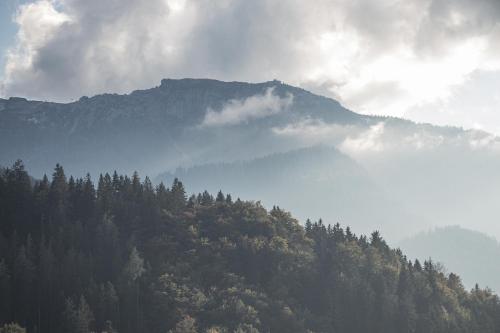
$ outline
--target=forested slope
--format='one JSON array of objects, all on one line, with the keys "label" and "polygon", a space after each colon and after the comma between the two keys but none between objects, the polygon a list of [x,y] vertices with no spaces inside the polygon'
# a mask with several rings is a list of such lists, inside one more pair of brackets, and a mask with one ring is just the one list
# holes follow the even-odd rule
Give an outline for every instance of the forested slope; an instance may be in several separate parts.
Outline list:
[{"label": "forested slope", "polygon": [[181,182],[176,179],[169,189],[162,185],[154,188],[147,177],[142,182],[136,173],[132,177],[104,174],[94,186],[89,176],[83,179],[67,178],[61,166],[57,166],[51,179],[33,182],[19,161],[11,168],[3,170],[0,179],[0,325],[15,322],[33,332],[67,333],[102,332],[381,332],[500,332],[500,304],[497,296],[478,287],[466,292],[456,274],[446,275],[431,262],[409,262],[400,251],[389,248],[377,231],[368,237],[354,235],[349,228],[327,226],[320,221],[302,226],[286,212],[276,207],[268,212],[259,203],[242,201],[220,193],[214,197],[207,192],[188,198]]},{"label": "forested slope", "polygon": [[442,227],[420,233],[412,237],[405,239],[398,244],[405,252],[409,258],[431,258],[445,265],[448,270],[460,272],[460,275],[465,286],[472,286],[480,280],[482,285],[486,285],[496,292],[500,291],[500,267],[498,264],[498,258],[500,258],[500,243],[494,238],[479,232],[455,226]]}]

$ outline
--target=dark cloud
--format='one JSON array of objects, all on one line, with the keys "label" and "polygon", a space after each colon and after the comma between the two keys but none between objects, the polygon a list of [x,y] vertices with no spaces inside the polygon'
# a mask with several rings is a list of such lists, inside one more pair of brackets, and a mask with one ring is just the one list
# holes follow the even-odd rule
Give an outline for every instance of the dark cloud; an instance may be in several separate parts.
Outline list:
[{"label": "dark cloud", "polygon": [[469,0],[434,0],[430,2],[419,26],[415,41],[415,46],[416,50],[434,54],[446,52],[453,45],[459,44],[469,38],[488,36],[492,31],[500,22],[500,2],[495,0],[481,0],[477,1]]}]

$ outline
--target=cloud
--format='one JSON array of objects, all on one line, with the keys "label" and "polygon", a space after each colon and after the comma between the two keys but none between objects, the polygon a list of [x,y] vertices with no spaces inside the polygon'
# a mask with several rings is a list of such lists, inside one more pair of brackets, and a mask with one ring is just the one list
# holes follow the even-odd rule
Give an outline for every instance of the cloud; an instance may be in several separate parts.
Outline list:
[{"label": "cloud", "polygon": [[500,71],[476,71],[470,75],[469,81],[460,86],[454,87],[451,91],[450,97],[446,100],[427,103],[411,108],[407,111],[407,115],[416,121],[423,122],[432,117],[434,124],[445,125],[464,126],[464,121],[470,127],[476,129],[481,129],[500,136],[500,124],[499,120],[500,100],[500,92],[498,88],[500,84]]},{"label": "cloud", "polygon": [[395,121],[389,118],[370,125],[343,125],[326,123],[320,120],[312,119],[306,119],[281,127],[272,128],[274,135],[295,139],[298,145],[305,146],[322,144],[335,146],[344,153],[356,159],[370,158],[376,156],[380,157],[385,156],[418,154],[422,152],[438,151],[442,149],[453,151],[479,151],[488,152],[496,155],[500,153],[500,138],[496,136],[480,130],[470,130],[464,131],[457,128],[436,127],[428,124],[412,124],[408,122]]},{"label": "cloud", "polygon": [[295,139],[302,145],[335,144],[338,144],[350,133],[358,131],[360,130],[354,126],[324,123],[324,121],[316,119],[306,118],[294,123],[292,123],[282,127],[276,127],[272,128],[272,132],[278,136]]},{"label": "cloud", "polygon": [[380,123],[370,126],[369,129],[360,133],[355,137],[348,136],[344,140],[339,146],[340,150],[348,154],[353,155],[364,152],[380,152],[384,150],[384,146],[383,137],[385,129],[385,122],[380,122]]},{"label": "cloud", "polygon": [[[420,106],[450,100],[453,89],[467,82],[476,70],[500,70],[500,49],[496,42],[500,35],[500,3],[496,0],[368,0],[317,0],[313,4],[306,0],[279,1],[275,0],[151,0],[147,1],[123,0],[37,0],[30,4],[20,6],[17,15],[19,30],[16,45],[8,52],[2,89],[2,95],[20,95],[32,98],[66,101],[86,95],[108,92],[122,93],[155,85],[164,77],[208,77],[226,80],[265,81],[276,78],[336,97],[349,107],[360,112],[402,116]],[[464,124],[471,126],[470,120],[463,118]]]},{"label": "cloud", "polygon": [[90,0],[86,1],[70,0],[39,0],[19,8],[16,20],[19,26],[16,46],[8,52],[3,87],[4,95],[20,95],[35,98],[62,101],[66,101],[77,98],[82,95],[92,95],[105,92],[124,92],[141,87],[148,87],[158,83],[161,76],[172,74],[172,69],[179,67],[183,54],[179,53],[180,41],[185,38],[185,31],[189,31],[189,17],[192,12],[186,4],[186,10],[180,10],[182,3],[178,1],[153,0],[145,2],[126,0]]},{"label": "cloud", "polygon": [[33,80],[35,84],[40,77],[37,73],[31,72],[37,65],[35,62],[42,48],[48,43],[62,26],[70,21],[70,17],[66,14],[56,10],[51,2],[47,1],[38,1],[38,2],[25,5],[21,7],[16,17],[16,22],[19,26],[19,31],[17,35],[17,46],[8,51],[5,71],[6,75],[6,80],[2,82],[2,86],[9,91],[9,89],[17,89],[16,84],[28,85],[27,80]]},{"label": "cloud", "polygon": [[264,94],[255,95],[242,100],[229,100],[220,111],[215,111],[211,109],[208,109],[201,126],[206,127],[230,125],[236,125],[254,119],[264,118],[278,113],[288,108],[293,102],[293,96],[290,94],[283,98],[274,94],[274,87],[268,88]]}]

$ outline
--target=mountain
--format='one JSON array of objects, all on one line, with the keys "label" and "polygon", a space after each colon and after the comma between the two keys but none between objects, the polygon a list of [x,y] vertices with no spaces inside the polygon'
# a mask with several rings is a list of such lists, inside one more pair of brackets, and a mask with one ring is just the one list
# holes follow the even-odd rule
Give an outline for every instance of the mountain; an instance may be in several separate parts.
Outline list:
[{"label": "mountain", "polygon": [[[252,199],[260,198],[268,207],[283,203],[301,218],[322,216],[330,222],[343,221],[363,230],[367,226],[377,226],[392,242],[433,227],[455,224],[500,237],[499,212],[497,208],[500,197],[500,139],[482,131],[420,124],[397,118],[361,115],[346,109],[336,101],[275,80],[261,83],[225,82],[203,79],[184,79],[179,80],[162,80],[160,86],[123,95],[107,94],[81,99],[67,104],[34,101],[17,98],[0,100],[0,166],[10,166],[18,157],[26,162],[34,176],[41,178],[44,173],[50,173],[55,163],[63,163],[71,173],[81,175],[90,172],[95,178],[103,170],[131,173],[135,170],[152,175],[167,174],[175,177],[176,173],[198,191],[207,186],[228,188]],[[284,179],[276,166],[267,184],[258,179],[256,164],[277,163],[282,170],[285,162],[276,157],[289,153],[317,161],[311,165],[297,156],[286,163],[298,165]],[[214,165],[225,165],[228,173],[244,168],[239,178],[248,177],[262,185],[257,192],[256,186],[233,177],[218,176],[221,182],[210,184],[209,177],[214,177]],[[306,194],[302,198],[286,185],[298,181]],[[314,147],[320,146],[336,150],[330,159]],[[314,174],[316,192],[301,175]],[[341,168],[332,180],[329,163]],[[313,149],[308,154],[300,149]],[[266,195],[269,190],[277,196]],[[197,181],[190,181],[192,175]]]},{"label": "mountain", "polygon": [[136,172],[132,177],[121,175],[104,175],[95,187],[91,179],[67,177],[62,166],[57,166],[51,180],[44,179],[31,185],[31,179],[20,162],[0,175],[0,331],[22,332],[21,325],[29,332],[60,333],[119,332],[123,333],[270,332],[417,333],[496,332],[500,331],[500,299],[489,290],[476,287],[469,291],[464,288],[458,275],[446,272],[430,261],[409,261],[401,251],[390,248],[378,232],[373,232],[370,237],[354,235],[351,229],[319,222],[307,223],[304,227],[285,210],[277,208],[266,210],[259,203],[236,200],[221,193],[214,197],[206,192],[187,199],[184,184],[175,180],[169,188],[160,186],[155,190],[147,177],[142,182]]},{"label": "mountain", "polygon": [[471,288],[477,283],[484,287],[489,287],[496,291],[500,291],[500,266],[497,259],[500,258],[500,244],[496,239],[479,232],[455,226],[448,226],[450,227],[437,228],[427,232],[423,232],[399,242],[399,245],[407,254],[409,258],[417,258],[421,260],[427,260],[431,257],[433,261],[442,263],[449,270],[460,273],[464,283]]},{"label": "mountain", "polygon": [[[51,169],[53,161],[64,163],[68,169],[77,173],[92,171],[110,170],[118,166],[125,171],[142,170],[148,172],[164,170],[169,167],[176,167],[184,162],[192,164],[208,158],[217,161],[241,157],[251,157],[273,149],[266,140],[269,128],[286,124],[293,120],[312,116],[333,122],[352,123],[363,121],[364,117],[345,109],[337,102],[276,81],[255,84],[199,79],[163,80],[159,87],[133,92],[127,95],[108,94],[91,97],[83,97],[78,101],[67,104],[31,101],[21,98],[12,98],[0,101],[0,164],[9,165],[18,157],[28,162],[34,175],[40,175]],[[222,110],[232,100],[237,108],[259,108],[262,113],[275,106],[274,112],[264,118],[250,115],[251,124],[243,119],[242,125],[224,129],[220,126],[201,126],[208,110]],[[283,113],[279,103],[289,97],[294,99]],[[247,140],[262,137],[250,146]],[[249,105],[239,105],[237,101],[248,101]],[[137,159],[135,154],[140,154],[141,158]],[[242,133],[238,128],[246,130]]]},{"label": "mountain", "polygon": [[173,172],[161,174],[156,178],[156,182],[170,183],[176,178],[182,179],[188,188],[196,192],[207,190],[214,193],[220,190],[226,193],[238,193],[242,199],[260,201],[267,207],[279,206],[288,208],[301,220],[322,218],[326,221],[346,223],[353,225],[361,232],[367,233],[382,228],[387,235],[394,236],[391,232],[400,228],[403,223],[407,232],[416,231],[423,221],[400,208],[401,204],[375,182],[367,171],[355,161],[335,148],[326,146],[314,146],[281,153],[277,153],[255,159],[228,163],[207,164],[186,168],[180,168]]}]

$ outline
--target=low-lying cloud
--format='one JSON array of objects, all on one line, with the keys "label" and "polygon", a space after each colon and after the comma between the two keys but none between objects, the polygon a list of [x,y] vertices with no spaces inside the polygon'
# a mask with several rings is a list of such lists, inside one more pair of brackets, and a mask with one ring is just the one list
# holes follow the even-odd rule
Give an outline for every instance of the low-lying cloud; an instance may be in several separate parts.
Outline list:
[{"label": "low-lying cloud", "polygon": [[482,150],[497,154],[500,153],[500,138],[496,136],[480,130],[463,130],[456,128],[437,127],[426,124],[414,124],[410,126],[403,122],[390,120],[382,120],[371,125],[349,125],[331,124],[315,119],[306,119],[281,127],[272,128],[274,135],[295,139],[301,145],[319,145],[323,144],[336,146],[341,151],[354,158],[369,158],[375,155],[390,157],[393,153],[402,154],[410,154],[435,150],[441,148],[446,149],[475,151]]},{"label": "low-lying cloud", "polygon": [[290,94],[283,98],[274,94],[274,87],[268,88],[264,94],[255,95],[242,100],[231,100],[225,104],[223,108],[219,111],[208,109],[201,126],[204,127],[223,126],[228,125],[237,125],[251,120],[268,117],[286,110],[293,102],[293,96]]},{"label": "low-lying cloud", "polygon": [[318,119],[306,118],[303,120],[280,127],[276,127],[272,128],[272,131],[275,135],[288,138],[295,139],[301,144],[309,146],[313,145],[332,144],[336,144],[340,142],[351,133],[357,132],[359,130],[355,126],[326,123],[322,120]]}]

